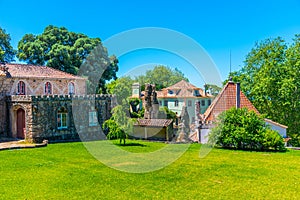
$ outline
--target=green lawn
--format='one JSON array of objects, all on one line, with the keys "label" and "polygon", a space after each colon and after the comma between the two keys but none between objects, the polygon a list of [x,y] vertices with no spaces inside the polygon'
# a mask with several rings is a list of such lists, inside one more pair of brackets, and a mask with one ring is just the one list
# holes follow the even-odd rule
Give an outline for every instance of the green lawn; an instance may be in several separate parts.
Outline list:
[{"label": "green lawn", "polygon": [[[61,143],[59,144],[51,144],[44,148],[0,151],[0,157],[1,161],[0,168],[1,175],[0,180],[0,199],[300,199],[300,151],[291,150],[285,153],[253,152],[248,152],[217,149],[213,149],[205,158],[199,159],[200,144],[192,144],[186,152],[180,158],[170,165],[160,170],[148,173],[129,173],[118,171],[104,165],[88,153],[82,143]],[[117,147],[132,152],[153,152],[165,146],[164,143],[140,141],[128,141],[132,145]],[[95,146],[101,145],[101,142],[94,142]]]}]

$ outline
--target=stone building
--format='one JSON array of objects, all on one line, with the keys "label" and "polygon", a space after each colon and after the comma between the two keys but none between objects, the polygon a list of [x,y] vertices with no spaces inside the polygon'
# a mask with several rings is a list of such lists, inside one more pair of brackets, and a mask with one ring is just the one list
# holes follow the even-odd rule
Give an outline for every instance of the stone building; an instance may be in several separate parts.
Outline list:
[{"label": "stone building", "polygon": [[29,141],[40,141],[44,139],[53,140],[68,140],[79,139],[82,135],[84,139],[97,137],[101,131],[101,126],[104,121],[110,117],[110,112],[112,104],[112,96],[106,95],[86,95],[86,79],[51,68],[44,66],[39,66],[20,64],[2,64],[0,70],[0,136],[19,138],[25,139]]}]

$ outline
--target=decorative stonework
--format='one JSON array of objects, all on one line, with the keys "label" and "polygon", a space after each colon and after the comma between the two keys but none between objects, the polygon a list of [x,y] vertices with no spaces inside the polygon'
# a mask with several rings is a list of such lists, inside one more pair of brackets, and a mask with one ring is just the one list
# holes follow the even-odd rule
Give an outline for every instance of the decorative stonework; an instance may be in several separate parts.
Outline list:
[{"label": "decorative stonework", "polygon": [[[25,140],[32,142],[41,142],[45,139],[50,141],[65,140],[79,140],[78,132],[81,131],[83,138],[79,138],[85,140],[96,139],[99,135],[103,122],[109,118],[113,100],[113,96],[109,95],[88,95],[82,96],[60,95],[46,96],[14,95],[7,97],[7,107],[9,114],[9,120],[10,125],[9,136],[16,137],[16,112],[20,107],[25,111],[26,117],[26,131]],[[57,111],[62,107],[66,108],[67,112],[67,128],[59,129],[57,123]],[[99,125],[95,126],[89,126],[89,111],[96,111],[98,119]]]},{"label": "decorative stonework", "polygon": [[146,84],[145,87],[145,91],[144,106],[145,110],[144,117],[146,119],[157,119],[158,117],[159,108],[159,104],[157,98],[157,94],[155,90],[155,85],[153,84]]},{"label": "decorative stonework", "polygon": [[[86,79],[45,66],[38,66],[22,64],[2,64],[0,70],[0,136],[11,137],[25,137],[26,141],[41,142],[45,139],[51,141],[56,140],[75,140],[79,139],[79,132],[82,140],[94,139],[99,138],[103,122],[111,116],[110,112],[115,103],[115,98],[111,95],[86,95]],[[90,117],[90,112],[93,112],[93,124],[89,123]],[[64,114],[58,113],[61,108],[64,108]],[[58,124],[64,120],[64,127]],[[18,91],[18,85],[22,80],[22,84]],[[71,90],[70,83],[74,86]],[[72,90],[72,94],[68,93]],[[98,120],[98,123],[94,122]]]}]

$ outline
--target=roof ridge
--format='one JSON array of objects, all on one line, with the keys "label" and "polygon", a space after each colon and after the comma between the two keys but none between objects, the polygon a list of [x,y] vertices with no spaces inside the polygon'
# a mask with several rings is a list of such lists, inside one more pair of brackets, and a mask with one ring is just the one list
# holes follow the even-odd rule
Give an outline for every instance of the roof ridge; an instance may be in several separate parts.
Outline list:
[{"label": "roof ridge", "polygon": [[181,83],[183,83],[187,85],[187,86],[191,86],[193,88],[199,88],[189,82],[183,79],[182,80],[170,86],[165,88],[166,89],[179,88],[181,87],[173,87],[180,84]]}]

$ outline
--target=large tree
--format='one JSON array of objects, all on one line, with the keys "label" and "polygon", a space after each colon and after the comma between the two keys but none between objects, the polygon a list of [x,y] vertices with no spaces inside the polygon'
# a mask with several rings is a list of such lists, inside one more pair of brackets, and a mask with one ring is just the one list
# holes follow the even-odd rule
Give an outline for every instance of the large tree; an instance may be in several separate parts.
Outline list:
[{"label": "large tree", "polygon": [[145,75],[141,75],[136,78],[138,82],[142,85],[142,88],[145,84],[146,83],[151,83],[156,85],[156,90],[160,90],[161,89],[172,85],[182,80],[184,80],[188,81],[188,80],[182,72],[176,68],[174,69],[161,65],[157,66],[155,66],[154,69],[146,71]]},{"label": "large tree", "polygon": [[242,69],[231,74],[234,80],[241,82],[241,88],[257,109],[262,113],[273,120],[289,126],[288,131],[288,135],[293,137],[297,141],[297,137],[300,136],[300,128],[299,123],[300,117],[299,113],[300,109],[300,63],[300,39],[297,34],[292,45],[288,45],[282,38],[268,39],[256,44],[255,46],[246,57],[245,64]]},{"label": "large tree", "polygon": [[119,104],[122,104],[122,100],[125,100],[132,95],[132,85],[134,81],[133,79],[132,79],[128,76],[123,76],[125,77],[121,77],[111,82],[106,85],[108,92],[108,93],[117,95],[116,96],[118,105]]},{"label": "large tree", "polygon": [[24,35],[18,44],[18,51],[17,56],[19,60],[27,62],[28,64],[39,65],[45,65],[66,72],[73,74],[77,74],[81,65],[86,61],[88,61],[84,68],[84,72],[81,72],[80,75],[88,76],[90,83],[92,89],[88,92],[94,94],[95,90],[105,92],[104,86],[105,84],[105,80],[109,80],[112,78],[116,78],[116,72],[118,71],[117,60],[114,56],[109,59],[107,51],[103,46],[99,38],[91,38],[81,33],[72,32],[63,27],[57,27],[50,25],[45,28],[43,33],[39,35],[29,34]]},{"label": "large tree", "polygon": [[176,68],[174,69],[161,65],[157,66],[156,66],[151,70],[147,70],[145,74],[146,75],[140,75],[134,78],[132,78],[129,76],[122,77],[118,79],[107,84],[106,83],[106,88],[108,91],[108,93],[114,94],[118,95],[117,96],[120,100],[128,98],[132,93],[132,85],[134,82],[138,82],[141,86],[141,90],[144,90],[145,84],[148,83],[155,84],[156,86],[156,90],[160,90],[161,89],[172,85],[182,80],[184,80],[188,81],[188,80],[182,72]]},{"label": "large tree", "polygon": [[7,34],[5,30],[0,27],[0,62],[9,62],[14,61],[14,58],[16,53],[12,46],[11,47],[10,41],[11,39],[9,34]]}]

